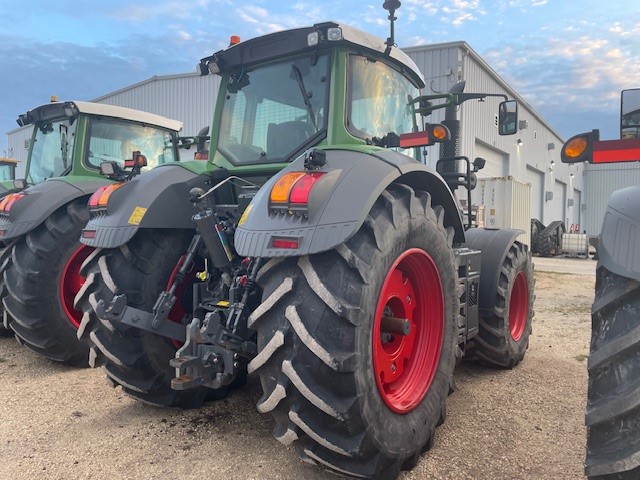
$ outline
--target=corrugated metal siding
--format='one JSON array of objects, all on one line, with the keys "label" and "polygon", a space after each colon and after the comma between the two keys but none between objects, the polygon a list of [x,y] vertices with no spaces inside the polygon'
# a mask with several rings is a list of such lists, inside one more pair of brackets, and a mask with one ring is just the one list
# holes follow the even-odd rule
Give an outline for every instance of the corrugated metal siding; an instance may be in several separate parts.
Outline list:
[{"label": "corrugated metal siding", "polygon": [[616,190],[630,186],[640,185],[640,164],[622,164],[600,165],[588,165],[585,172],[585,209],[583,212],[583,222],[588,234],[595,235],[600,233],[602,223],[607,204],[612,193]]},{"label": "corrugated metal siding", "polygon": [[32,126],[26,126],[9,132],[8,139],[8,156],[15,159],[19,162],[16,168],[16,178],[24,178],[25,174],[26,164],[28,157],[28,146],[32,136],[33,128]]},{"label": "corrugated metal siding", "polygon": [[196,74],[186,74],[164,77],[155,77],[148,81],[137,85],[96,99],[97,102],[127,107],[146,111],[182,121],[183,125],[182,135],[196,135],[203,127],[211,125],[217,92],[220,84],[220,77],[216,75],[201,76]]},{"label": "corrugated metal siding", "polygon": [[[423,72],[427,83],[425,94],[447,92],[451,86],[461,79],[466,81],[465,92],[504,94],[511,98],[517,97],[519,105],[519,119],[528,125],[514,136],[498,136],[495,121],[500,98],[488,98],[483,102],[472,100],[460,105],[461,134],[460,153],[473,158],[487,154],[485,146],[505,154],[505,165],[499,175],[510,175],[523,182],[527,182],[527,167],[541,173],[539,192],[553,191],[555,180],[568,184],[572,172],[574,176],[573,187],[583,190],[582,175],[583,165],[572,166],[561,164],[559,156],[563,141],[512,89],[464,42],[409,48],[407,52]],[[541,198],[537,204],[540,210],[539,219],[545,223],[552,221],[553,211],[563,209],[565,205],[555,205],[555,201],[543,202]],[[443,120],[443,112],[439,112],[429,119],[435,122]],[[480,172],[479,177],[487,177],[493,167],[489,164],[484,172]],[[517,146],[517,139],[522,140],[522,146]],[[556,164],[550,172],[552,161]],[[501,169],[496,164],[496,173]]]}]

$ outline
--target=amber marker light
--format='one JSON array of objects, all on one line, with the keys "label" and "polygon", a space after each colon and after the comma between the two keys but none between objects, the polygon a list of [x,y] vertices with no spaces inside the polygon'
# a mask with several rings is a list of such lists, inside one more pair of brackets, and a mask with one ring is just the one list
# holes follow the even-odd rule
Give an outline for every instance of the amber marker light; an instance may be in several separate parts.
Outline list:
[{"label": "amber marker light", "polygon": [[433,138],[437,140],[442,142],[447,140],[449,136],[449,132],[448,129],[444,126],[439,124],[435,124],[437,125],[434,125],[431,133]]},{"label": "amber marker light", "polygon": [[241,41],[241,40],[240,36],[236,35],[232,35],[230,38],[229,46],[235,45],[240,43]]},{"label": "amber marker light", "polygon": [[275,203],[287,203],[289,199],[289,193],[294,183],[306,173],[302,172],[290,172],[281,177],[273,186],[270,193],[270,202]]},{"label": "amber marker light", "polygon": [[110,195],[124,184],[124,182],[120,183],[116,183],[101,187],[92,194],[88,202],[88,208],[94,208],[104,207],[107,205]]},{"label": "amber marker light", "polygon": [[588,146],[588,142],[586,137],[579,136],[572,139],[564,146],[563,152],[566,157],[574,159],[580,157],[586,150]]}]

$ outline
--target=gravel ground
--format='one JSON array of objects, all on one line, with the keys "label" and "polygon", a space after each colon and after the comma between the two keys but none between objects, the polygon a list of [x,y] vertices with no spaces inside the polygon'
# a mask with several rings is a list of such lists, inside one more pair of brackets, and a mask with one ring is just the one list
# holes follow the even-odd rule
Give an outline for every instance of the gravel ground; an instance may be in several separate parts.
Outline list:
[{"label": "gravel ground", "polygon": [[[221,402],[212,403],[197,411],[163,410],[133,401],[117,389],[108,388],[101,370],[75,370],[41,359],[9,338],[0,338],[0,479],[174,479],[332,479],[337,478],[299,461],[293,450],[285,448],[271,437],[271,417],[256,413],[255,404],[260,395],[259,381],[251,380],[246,388]],[[535,315],[530,347],[523,363],[512,371],[497,371],[464,364],[456,370],[457,391],[448,398],[448,420],[436,432],[435,445],[413,471],[401,474],[400,479],[583,479],[585,432],[583,417],[586,400],[586,361],[590,331],[590,311],[595,279],[593,275],[574,275],[537,271]]]}]

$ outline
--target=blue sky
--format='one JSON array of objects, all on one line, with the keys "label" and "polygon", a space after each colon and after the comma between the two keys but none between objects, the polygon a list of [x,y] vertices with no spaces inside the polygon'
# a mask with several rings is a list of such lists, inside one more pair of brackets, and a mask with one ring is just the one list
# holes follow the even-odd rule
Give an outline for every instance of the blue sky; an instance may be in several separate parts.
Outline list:
[{"label": "blue sky", "polygon": [[[6,148],[6,132],[16,128],[15,118],[29,109],[46,102],[54,94],[63,99],[89,100],[156,75],[192,72],[200,58],[226,46],[230,35],[237,34],[246,39],[274,31],[329,20],[344,22],[385,38],[388,34],[387,14],[381,7],[383,1],[351,0],[282,1],[270,0],[138,0],[84,1],[2,0],[0,6],[0,156]],[[400,47],[463,40],[467,42],[565,139],[576,133],[600,127],[603,139],[616,137],[620,89],[640,87],[640,4],[633,1],[557,0],[404,0],[397,13],[396,40]]]}]

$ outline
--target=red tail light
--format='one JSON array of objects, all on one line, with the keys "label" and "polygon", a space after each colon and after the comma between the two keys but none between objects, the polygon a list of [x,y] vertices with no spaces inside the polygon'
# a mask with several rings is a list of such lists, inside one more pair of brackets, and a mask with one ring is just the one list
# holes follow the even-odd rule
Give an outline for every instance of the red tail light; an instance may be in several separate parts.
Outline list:
[{"label": "red tail light", "polygon": [[12,193],[3,198],[0,202],[0,212],[8,213],[13,205],[19,200],[26,195],[22,193]]},{"label": "red tail light", "polygon": [[310,193],[314,186],[326,172],[289,172],[280,178],[273,186],[270,193],[270,204],[271,208],[281,211],[287,211],[291,210],[302,211],[306,209],[308,202]]},{"label": "red tail light", "polygon": [[88,202],[88,206],[89,208],[96,207],[98,206],[98,202],[102,194],[107,187],[108,186],[102,186],[97,189],[91,196]]},{"label": "red tail light", "polygon": [[89,208],[95,208],[106,207],[109,199],[112,193],[123,185],[124,185],[124,182],[120,183],[116,183],[101,187],[92,194],[89,200],[88,205]]},{"label": "red tail light", "polygon": [[311,190],[315,184],[325,173],[320,172],[313,173],[309,173],[299,178],[293,185],[289,194],[289,199],[290,203],[301,204],[307,204],[309,195]]}]

